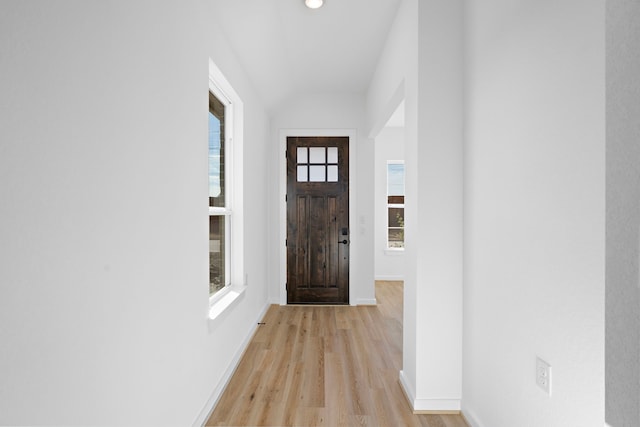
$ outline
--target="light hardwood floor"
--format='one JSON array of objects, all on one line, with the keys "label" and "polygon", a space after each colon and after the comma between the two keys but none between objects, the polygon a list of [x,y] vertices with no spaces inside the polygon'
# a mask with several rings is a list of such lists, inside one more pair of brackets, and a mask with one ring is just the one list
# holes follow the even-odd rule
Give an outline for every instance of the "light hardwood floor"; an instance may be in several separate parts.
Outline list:
[{"label": "light hardwood floor", "polygon": [[402,360],[402,282],[376,282],[377,306],[271,306],[253,338],[229,384],[206,425],[215,426],[379,426],[468,427],[460,415],[414,415],[399,385],[398,376]]}]

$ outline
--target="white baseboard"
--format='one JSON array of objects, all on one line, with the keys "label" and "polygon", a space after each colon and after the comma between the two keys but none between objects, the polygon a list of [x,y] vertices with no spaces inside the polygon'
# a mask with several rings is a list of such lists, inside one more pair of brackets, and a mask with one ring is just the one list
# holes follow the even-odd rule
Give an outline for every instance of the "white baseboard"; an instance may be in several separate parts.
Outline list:
[{"label": "white baseboard", "polygon": [[400,371],[399,379],[402,389],[412,408],[414,413],[429,413],[436,414],[459,413],[461,412],[461,399],[417,399],[414,389],[404,375],[404,371]]},{"label": "white baseboard", "polygon": [[271,305],[281,305],[279,297],[273,297],[268,300],[268,304]]},{"label": "white baseboard", "polygon": [[377,301],[376,298],[367,299],[365,298],[361,298],[356,300],[356,305],[377,305]]},{"label": "white baseboard", "polygon": [[379,276],[375,276],[374,280],[379,281],[404,281],[404,276],[400,275],[377,275]]},{"label": "white baseboard", "polygon": [[271,304],[267,303],[262,310],[253,323],[253,327],[244,339],[229,364],[221,379],[215,388],[198,416],[192,425],[195,427],[202,427],[211,415],[237,367],[256,330],[257,330],[258,324],[264,317]]},{"label": "white baseboard", "polygon": [[414,408],[413,402],[415,398],[415,392],[413,388],[406,378],[404,371],[401,370],[399,373],[399,379],[402,390],[410,404],[411,408]]},{"label": "white baseboard", "polygon": [[483,427],[483,426],[477,419],[475,415],[473,412],[466,409],[461,410],[461,414],[465,421],[468,425],[470,427]]}]

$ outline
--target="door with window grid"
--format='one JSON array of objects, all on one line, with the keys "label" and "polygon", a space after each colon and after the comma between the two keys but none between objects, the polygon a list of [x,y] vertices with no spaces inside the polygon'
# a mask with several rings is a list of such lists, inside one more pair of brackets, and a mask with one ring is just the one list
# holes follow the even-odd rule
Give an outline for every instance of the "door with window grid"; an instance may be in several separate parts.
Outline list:
[{"label": "door with window grid", "polygon": [[348,137],[287,137],[287,302],[291,304],[349,304],[349,166]]}]

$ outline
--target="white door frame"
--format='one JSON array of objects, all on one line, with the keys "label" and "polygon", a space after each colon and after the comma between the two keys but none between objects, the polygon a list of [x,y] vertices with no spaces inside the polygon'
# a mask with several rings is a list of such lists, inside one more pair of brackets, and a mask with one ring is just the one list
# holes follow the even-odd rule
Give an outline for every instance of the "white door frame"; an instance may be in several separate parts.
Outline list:
[{"label": "white door frame", "polygon": [[345,136],[349,138],[349,229],[350,248],[349,253],[349,305],[354,305],[356,300],[354,291],[356,266],[354,262],[356,258],[353,254],[357,253],[358,240],[356,231],[356,214],[355,209],[356,179],[356,139],[357,133],[355,129],[280,129],[279,138],[280,145],[279,154],[279,195],[280,199],[279,208],[279,275],[280,305],[287,305],[287,299],[286,283],[287,277],[287,257],[286,246],[287,214],[285,196],[286,196],[287,180],[286,144],[288,136],[315,137],[336,137]]}]

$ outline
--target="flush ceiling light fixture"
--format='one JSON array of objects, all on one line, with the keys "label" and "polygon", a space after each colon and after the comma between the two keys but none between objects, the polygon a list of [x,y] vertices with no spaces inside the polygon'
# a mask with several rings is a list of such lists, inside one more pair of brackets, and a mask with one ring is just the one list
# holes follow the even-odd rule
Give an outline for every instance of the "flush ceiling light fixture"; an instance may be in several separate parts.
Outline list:
[{"label": "flush ceiling light fixture", "polygon": [[305,5],[309,8],[313,9],[317,9],[321,7],[323,4],[323,0],[305,0]]}]

